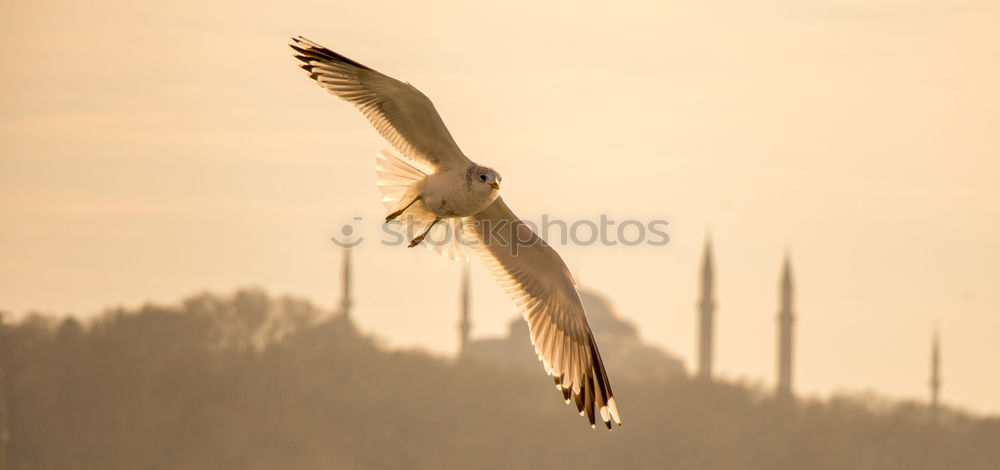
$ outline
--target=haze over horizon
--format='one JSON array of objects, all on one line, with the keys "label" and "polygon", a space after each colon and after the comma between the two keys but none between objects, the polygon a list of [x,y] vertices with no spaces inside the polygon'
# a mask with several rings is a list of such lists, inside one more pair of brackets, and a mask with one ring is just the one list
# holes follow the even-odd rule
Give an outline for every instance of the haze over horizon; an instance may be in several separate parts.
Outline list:
[{"label": "haze over horizon", "polygon": [[[374,182],[374,152],[387,146],[361,115],[305,78],[286,45],[298,33],[419,88],[432,99],[466,155],[503,173],[505,200],[524,218],[668,220],[666,247],[556,246],[580,283],[608,296],[648,339],[694,364],[696,277],[706,233],[713,238],[717,280],[716,369],[721,376],[773,383],[779,273],[785,252],[791,256],[796,285],[796,389],[804,395],[871,389],[897,397],[926,398],[932,330],[942,331],[944,402],[987,414],[1000,412],[1000,313],[1000,184],[1000,93],[1000,5],[986,1],[770,1],[763,4],[643,2],[598,9],[516,2],[496,9],[453,2],[385,5],[302,2],[292,8],[258,2],[179,2],[156,9],[119,0],[85,4],[48,0],[0,6],[0,51],[5,57],[0,97],[0,310],[92,315],[107,307],[152,301],[170,303],[205,288],[222,293],[247,284],[306,297],[329,306],[337,300],[340,250],[328,240],[358,216],[358,235],[377,241],[383,211]],[[455,350],[459,266],[427,251],[365,242],[355,251],[356,321],[394,346],[418,346],[442,354]],[[500,333],[516,309],[480,265],[473,261],[474,336]]]}]

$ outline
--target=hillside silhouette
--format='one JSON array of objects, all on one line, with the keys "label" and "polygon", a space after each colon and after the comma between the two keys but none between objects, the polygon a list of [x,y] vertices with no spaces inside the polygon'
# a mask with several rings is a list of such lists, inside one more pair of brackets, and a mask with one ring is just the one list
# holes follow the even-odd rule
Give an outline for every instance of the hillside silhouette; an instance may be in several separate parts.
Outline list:
[{"label": "hillside silhouette", "polygon": [[624,426],[611,432],[591,430],[540,372],[437,357],[418,351],[388,351],[344,319],[297,298],[271,297],[261,290],[248,289],[224,296],[202,293],[175,305],[110,310],[87,322],[34,314],[0,328],[0,362],[6,411],[6,463],[8,469],[460,469],[617,468],[640,469],[1000,469],[1000,420],[948,409],[933,423],[924,404],[852,397],[790,402],[774,399],[770,393],[741,384],[703,381],[685,376],[653,381],[615,380]]}]

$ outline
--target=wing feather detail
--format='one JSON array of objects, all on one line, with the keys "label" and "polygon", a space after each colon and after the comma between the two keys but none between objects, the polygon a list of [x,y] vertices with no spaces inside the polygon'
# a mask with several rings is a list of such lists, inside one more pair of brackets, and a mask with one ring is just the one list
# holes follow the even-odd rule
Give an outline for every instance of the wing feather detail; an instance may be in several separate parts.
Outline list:
[{"label": "wing feather detail", "polygon": [[572,276],[559,255],[511,211],[500,197],[491,206],[471,218],[470,233],[477,240],[476,250],[498,282],[521,309],[525,320],[528,324],[532,342],[545,370],[549,374],[567,402],[574,401],[580,414],[585,415],[593,427],[598,417],[610,430],[612,421],[620,425],[621,421],[606,372]]},{"label": "wing feather detail", "polygon": [[445,169],[463,167],[471,163],[458,146],[429,98],[413,86],[395,79],[328,49],[303,37],[293,38],[290,47],[297,52],[296,58],[303,62],[302,66],[318,84],[329,92],[355,105],[385,139],[405,157],[435,172]]}]

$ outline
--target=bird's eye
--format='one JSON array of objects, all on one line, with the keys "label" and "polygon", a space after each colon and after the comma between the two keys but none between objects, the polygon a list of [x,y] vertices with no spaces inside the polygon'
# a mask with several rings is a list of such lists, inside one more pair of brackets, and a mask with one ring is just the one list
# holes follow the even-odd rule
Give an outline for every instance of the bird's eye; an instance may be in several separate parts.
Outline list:
[{"label": "bird's eye", "polygon": [[480,175],[480,180],[484,182],[485,182],[487,178],[486,177],[485,175]]}]

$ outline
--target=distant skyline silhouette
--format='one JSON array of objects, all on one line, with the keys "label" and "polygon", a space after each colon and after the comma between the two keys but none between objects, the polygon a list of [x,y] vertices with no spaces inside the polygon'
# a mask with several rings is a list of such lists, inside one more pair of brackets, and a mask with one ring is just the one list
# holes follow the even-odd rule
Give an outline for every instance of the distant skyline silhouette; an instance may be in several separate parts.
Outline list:
[{"label": "distant skyline silhouette", "polygon": [[[751,466],[776,470],[866,468],[913,470],[949,468],[995,470],[1000,459],[1000,416],[982,417],[944,405],[934,417],[926,402],[888,400],[875,394],[843,394],[826,399],[778,400],[771,389],[723,380],[708,381],[684,374],[656,378],[641,367],[630,368],[640,374],[618,379],[627,426],[608,434],[580,426],[578,418],[552,397],[552,382],[536,371],[474,355],[460,360],[413,350],[390,350],[343,314],[302,299],[251,288],[223,294],[202,292],[169,304],[107,310],[90,322],[39,316],[0,326],[0,438],[0,468],[87,468],[114,469],[159,468],[263,470],[277,468],[395,468],[449,470],[532,468],[538,465],[579,469],[662,469],[665,461],[677,469],[744,469]],[[636,329],[615,314],[607,299],[591,296],[597,328],[634,353]],[[531,365],[530,353],[520,356]]]}]

